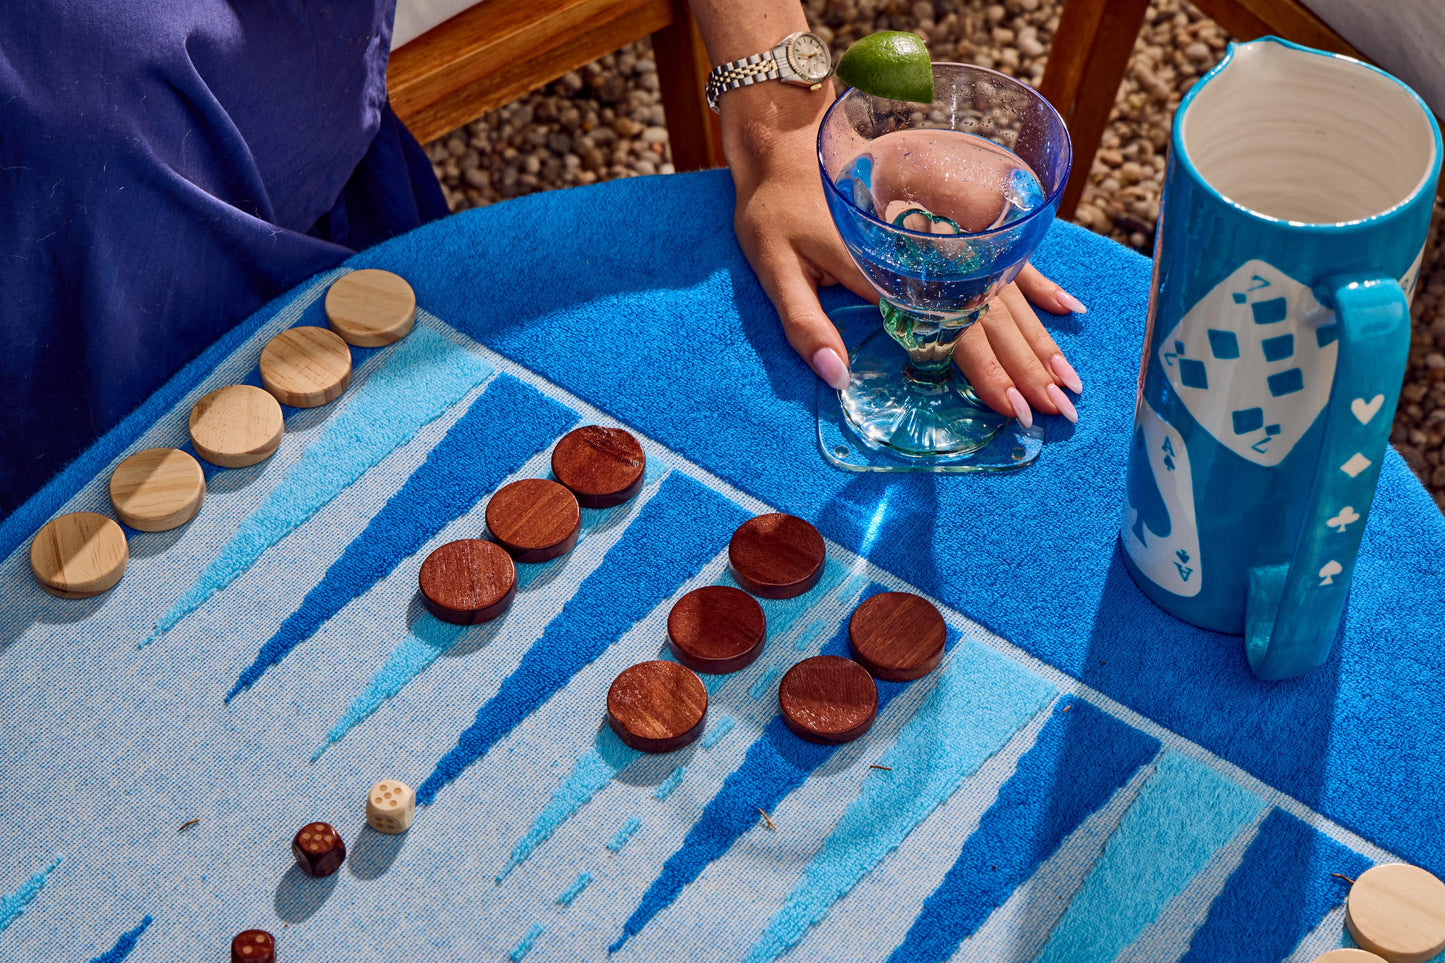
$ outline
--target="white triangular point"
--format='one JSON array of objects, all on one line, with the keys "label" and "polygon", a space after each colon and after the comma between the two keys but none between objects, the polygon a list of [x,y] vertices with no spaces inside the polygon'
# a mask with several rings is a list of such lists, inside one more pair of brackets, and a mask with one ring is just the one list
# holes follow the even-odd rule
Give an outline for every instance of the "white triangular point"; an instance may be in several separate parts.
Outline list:
[{"label": "white triangular point", "polygon": [[1346,462],[1339,468],[1351,477],[1356,477],[1368,467],[1372,464],[1371,460],[1357,452]]}]

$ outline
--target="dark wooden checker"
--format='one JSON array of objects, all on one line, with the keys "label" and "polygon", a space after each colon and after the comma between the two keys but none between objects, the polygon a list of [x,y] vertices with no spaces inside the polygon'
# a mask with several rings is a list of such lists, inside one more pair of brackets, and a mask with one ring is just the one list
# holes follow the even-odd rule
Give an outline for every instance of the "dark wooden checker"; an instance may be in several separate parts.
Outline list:
[{"label": "dark wooden checker", "polygon": [[667,628],[670,646],[678,661],[697,672],[717,674],[734,672],[752,663],[763,651],[766,635],[766,618],[760,604],[747,592],[728,586],[707,586],[688,593],[675,604],[669,614]]},{"label": "dark wooden checker", "polygon": [[609,689],[607,703],[609,725],[624,743],[640,751],[651,753],[670,752],[690,744],[702,731],[708,705],[707,691],[695,673],[680,664],[661,659],[633,665],[618,675]]},{"label": "dark wooden checker", "polygon": [[932,603],[918,595],[900,592],[885,592],[871,597],[857,607],[849,620],[849,642],[854,659],[876,678],[896,682],[910,681],[926,675],[938,666],[942,660],[947,633],[943,617]]},{"label": "dark wooden checker", "polygon": [[645,453],[633,435],[623,429],[599,426],[584,426],[567,433],[554,448],[551,461],[553,473],[559,482],[573,492],[582,506],[593,509],[612,507],[630,499],[642,489],[646,464]]},{"label": "dark wooden checker", "polygon": [[501,546],[481,539],[463,539],[447,543],[434,550],[422,564],[419,574],[419,585],[423,604],[432,615],[446,622],[462,625],[478,624],[498,617],[509,607],[515,595],[517,586],[516,568],[511,557]]},{"label": "dark wooden checker", "polygon": [[810,742],[835,745],[850,742],[865,734],[876,717],[878,699],[876,683],[861,665],[844,657],[823,655],[810,658],[796,664],[783,676],[779,689],[779,700],[782,718],[792,732]]},{"label": "dark wooden checker", "polygon": [[784,599],[800,595],[817,585],[823,571],[826,551],[823,538],[809,522],[791,515],[774,513],[754,517],[738,527],[729,543],[729,558],[734,576],[745,590],[761,598]]},{"label": "dark wooden checker", "polygon": [[560,483],[546,479],[523,479],[502,487],[489,500],[485,513],[486,524],[494,539],[519,562],[530,563],[546,561],[564,554],[574,548],[580,532],[580,506],[574,494]]}]

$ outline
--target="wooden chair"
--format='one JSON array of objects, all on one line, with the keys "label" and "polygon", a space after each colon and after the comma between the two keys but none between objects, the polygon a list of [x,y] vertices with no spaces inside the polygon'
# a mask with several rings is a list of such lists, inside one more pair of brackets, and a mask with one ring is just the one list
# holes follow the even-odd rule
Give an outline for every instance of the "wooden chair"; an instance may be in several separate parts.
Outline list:
[{"label": "wooden chair", "polygon": [[[1039,91],[1059,110],[1070,130],[1074,154],[1072,173],[1060,205],[1060,216],[1072,217],[1088,179],[1096,153],[1148,9],[1148,0],[1066,0]],[[1198,9],[1236,39],[1245,41],[1271,34],[1305,45],[1360,57],[1360,53],[1297,0],[1191,0]]]},{"label": "wooden chair", "polygon": [[420,142],[431,141],[530,91],[642,37],[651,35],[676,169],[691,170],[723,165],[719,127],[704,98],[703,86],[710,64],[686,0],[483,0],[391,53],[387,86],[393,108]]}]

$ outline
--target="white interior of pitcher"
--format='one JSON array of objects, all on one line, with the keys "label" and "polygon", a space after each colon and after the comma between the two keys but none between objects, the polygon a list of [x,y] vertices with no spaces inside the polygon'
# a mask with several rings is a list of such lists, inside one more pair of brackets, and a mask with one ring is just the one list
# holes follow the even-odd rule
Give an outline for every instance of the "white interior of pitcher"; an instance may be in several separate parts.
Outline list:
[{"label": "white interior of pitcher", "polygon": [[1301,223],[1330,224],[1360,220],[1384,213],[1414,197],[1434,168],[1436,145],[1432,125],[1419,101],[1397,80],[1352,60],[1309,52],[1272,41],[1235,46],[1230,62],[1200,89],[1180,118],[1180,142],[1201,178],[1226,198],[1265,216]]}]

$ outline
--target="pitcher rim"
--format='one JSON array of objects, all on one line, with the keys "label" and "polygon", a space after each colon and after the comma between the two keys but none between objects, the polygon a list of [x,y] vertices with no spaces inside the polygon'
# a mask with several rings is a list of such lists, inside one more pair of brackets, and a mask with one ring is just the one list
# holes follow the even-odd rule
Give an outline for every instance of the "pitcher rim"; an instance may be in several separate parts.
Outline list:
[{"label": "pitcher rim", "polygon": [[[1286,226],[1293,230],[1331,231],[1362,226],[1377,226],[1402,214],[1419,201],[1431,183],[1438,180],[1442,167],[1442,137],[1439,124],[1429,107],[1415,90],[1395,76],[1356,57],[1306,46],[1272,35],[1267,35],[1249,41],[1229,43],[1223,58],[1188,91],[1176,109],[1170,137],[1171,151],[1203,190],[1217,200],[1243,214],[1274,226]],[[1392,206],[1362,218],[1330,222],[1304,222],[1269,215],[1227,197],[1201,175],[1183,144],[1180,119],[1185,115],[1196,97],[1210,80],[1225,70],[1235,58],[1236,49],[1266,43],[1274,44],[1301,52],[1323,56],[1353,64],[1382,76],[1406,92],[1429,123],[1433,138],[1434,156],[1429,169],[1407,196]]]}]

